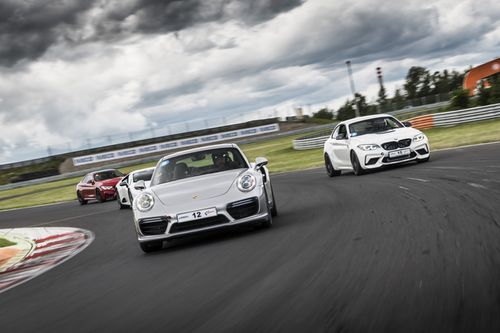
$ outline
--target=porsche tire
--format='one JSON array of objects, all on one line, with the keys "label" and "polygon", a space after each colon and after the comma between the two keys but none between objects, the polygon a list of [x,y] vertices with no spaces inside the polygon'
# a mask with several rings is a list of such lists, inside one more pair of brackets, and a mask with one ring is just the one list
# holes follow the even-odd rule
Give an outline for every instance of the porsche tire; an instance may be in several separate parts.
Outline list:
[{"label": "porsche tire", "polygon": [[143,252],[148,253],[149,253],[161,250],[163,247],[163,242],[161,241],[150,241],[148,242],[143,242],[139,243],[141,248]]}]

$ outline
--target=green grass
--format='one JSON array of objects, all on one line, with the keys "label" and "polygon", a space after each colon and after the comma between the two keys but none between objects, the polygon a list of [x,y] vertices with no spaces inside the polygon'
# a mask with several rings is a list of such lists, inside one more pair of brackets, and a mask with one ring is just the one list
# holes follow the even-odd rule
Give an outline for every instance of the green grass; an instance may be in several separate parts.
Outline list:
[{"label": "green grass", "polygon": [[[240,145],[250,161],[254,161],[256,157],[261,156],[266,157],[269,161],[269,168],[272,173],[277,173],[314,168],[323,166],[322,148],[300,151],[292,150],[292,140],[306,135],[300,134],[250,144]],[[82,177],[69,179],[15,189],[0,191],[0,210],[76,200],[75,186]],[[429,138],[432,149],[436,149],[460,146],[471,144],[496,141],[500,141],[500,120],[493,120],[444,128],[433,129],[424,131]],[[119,169],[124,173],[143,168],[154,166],[156,162],[152,162]],[[1,200],[3,198],[10,197],[15,195],[23,195],[13,198]],[[38,193],[29,193],[34,191]]]},{"label": "green grass", "polygon": [[500,141],[500,120],[492,120],[486,121],[459,125],[452,127],[428,129],[430,130],[424,130],[425,134],[429,137],[430,143],[432,149],[440,149],[489,142]]},{"label": "green grass", "polygon": [[3,247],[11,246],[17,244],[15,243],[3,238],[0,238],[0,248]]}]

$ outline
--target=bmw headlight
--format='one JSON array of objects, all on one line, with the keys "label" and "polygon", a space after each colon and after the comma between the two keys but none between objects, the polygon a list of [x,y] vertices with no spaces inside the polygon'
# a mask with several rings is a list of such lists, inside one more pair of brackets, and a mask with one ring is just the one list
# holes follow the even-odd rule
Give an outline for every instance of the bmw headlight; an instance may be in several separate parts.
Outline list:
[{"label": "bmw headlight", "polygon": [[151,194],[147,193],[141,193],[134,201],[135,204],[137,209],[141,212],[146,212],[150,210],[154,205],[154,198]]},{"label": "bmw headlight", "polygon": [[237,184],[239,190],[244,192],[248,192],[254,189],[256,185],[256,179],[253,175],[249,174],[245,174],[238,179]]},{"label": "bmw headlight", "polygon": [[422,134],[419,134],[413,137],[413,141],[416,142],[417,142],[421,141],[425,139],[425,135],[421,133]]},{"label": "bmw headlight", "polygon": [[362,145],[358,145],[358,148],[364,151],[371,151],[376,150],[380,148],[380,146],[375,144],[360,144]]},{"label": "bmw headlight", "polygon": [[104,190],[112,190],[115,188],[112,186],[101,186],[101,189]]}]

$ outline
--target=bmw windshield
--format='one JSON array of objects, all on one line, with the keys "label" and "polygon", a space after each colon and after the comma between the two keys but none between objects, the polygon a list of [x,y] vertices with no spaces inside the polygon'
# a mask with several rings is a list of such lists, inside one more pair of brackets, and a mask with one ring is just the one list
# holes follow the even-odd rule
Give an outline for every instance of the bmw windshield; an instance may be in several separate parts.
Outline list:
[{"label": "bmw windshield", "polygon": [[390,117],[379,117],[365,120],[354,123],[349,125],[349,130],[351,137],[363,135],[390,131],[391,130],[404,127],[401,123],[394,118]]}]

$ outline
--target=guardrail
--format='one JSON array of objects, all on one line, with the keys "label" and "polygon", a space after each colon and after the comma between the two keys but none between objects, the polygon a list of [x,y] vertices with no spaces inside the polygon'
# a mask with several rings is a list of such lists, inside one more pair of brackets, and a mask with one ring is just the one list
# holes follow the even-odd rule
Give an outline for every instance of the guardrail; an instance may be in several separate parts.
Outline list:
[{"label": "guardrail", "polygon": [[329,138],[329,134],[325,136],[317,137],[316,138],[304,139],[297,139],[293,140],[293,148],[296,150],[304,150],[318,148],[323,147],[325,141]]},{"label": "guardrail", "polygon": [[318,148],[323,147],[324,143],[328,138],[331,132],[336,124],[334,125],[325,130],[310,136],[300,137],[302,138],[294,139],[292,142],[294,150],[304,150]]},{"label": "guardrail", "polygon": [[[408,120],[412,123],[412,127],[419,129],[428,129],[438,127],[443,127],[452,126],[464,123],[500,118],[500,102],[498,104],[446,112],[432,114],[415,117]],[[329,135],[320,133],[312,137],[304,137],[293,140],[293,148],[296,150],[303,150],[323,147],[325,141],[328,139]]]},{"label": "guardrail", "polygon": [[465,123],[500,118],[500,103],[497,104],[453,111],[432,114],[420,116],[409,119],[413,127],[420,129],[426,129],[451,126]]}]

